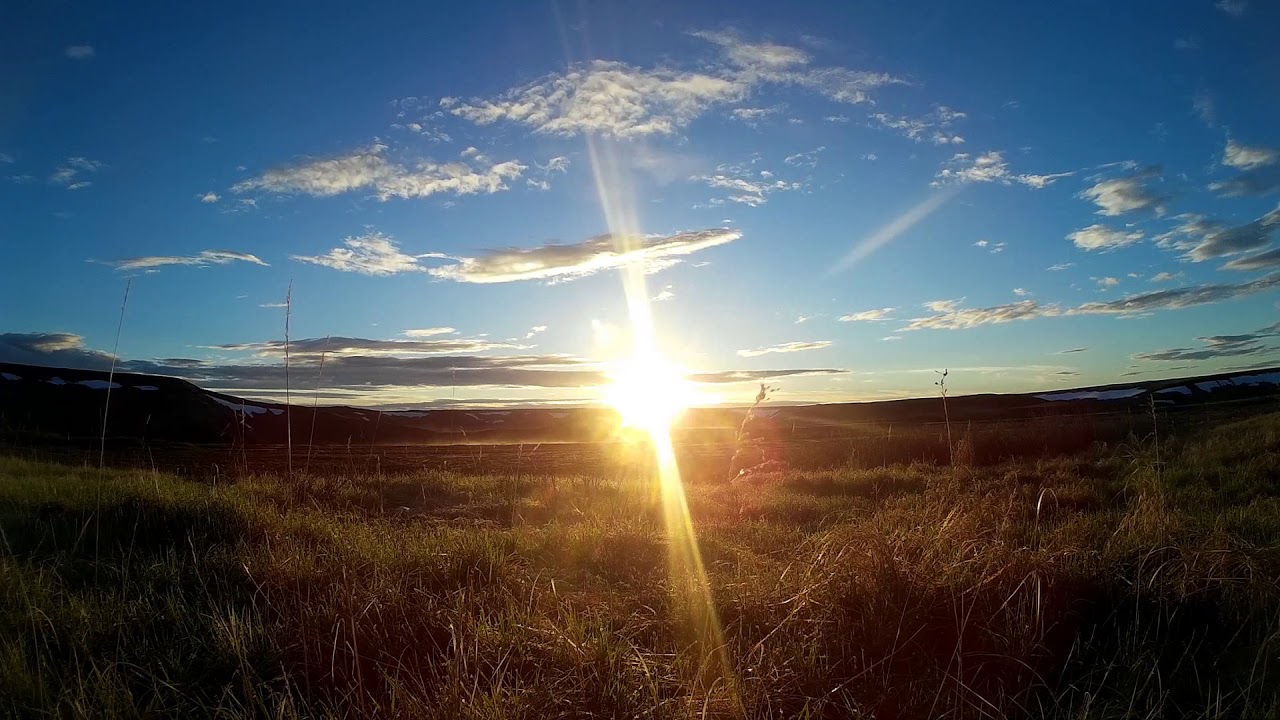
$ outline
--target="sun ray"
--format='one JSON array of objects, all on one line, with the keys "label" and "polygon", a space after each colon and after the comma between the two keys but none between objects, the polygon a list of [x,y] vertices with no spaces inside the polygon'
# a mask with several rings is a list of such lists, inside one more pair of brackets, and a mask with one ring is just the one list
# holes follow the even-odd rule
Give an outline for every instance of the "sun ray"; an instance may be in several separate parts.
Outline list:
[{"label": "sun ray", "polygon": [[[693,384],[686,379],[684,371],[664,357],[656,339],[646,279],[646,269],[641,263],[631,263],[620,270],[629,313],[630,355],[612,366],[606,398],[619,412],[624,422],[646,432],[655,456],[668,540],[670,581],[688,633],[689,651],[696,654],[699,677],[709,706],[722,706],[741,716],[742,707],[708,581],[701,558],[671,438],[671,422],[698,397]],[[641,235],[629,174],[622,166],[617,144],[588,135],[586,143],[599,201],[611,234],[620,252],[629,251]]]}]

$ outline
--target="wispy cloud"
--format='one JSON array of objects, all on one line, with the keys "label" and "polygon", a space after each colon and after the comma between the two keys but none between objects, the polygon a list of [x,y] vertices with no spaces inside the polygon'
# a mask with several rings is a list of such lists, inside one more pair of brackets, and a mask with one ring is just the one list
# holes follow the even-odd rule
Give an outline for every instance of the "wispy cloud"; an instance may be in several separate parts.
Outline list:
[{"label": "wispy cloud", "polygon": [[221,198],[219,195],[213,192],[206,192],[206,193],[195,195],[200,202],[208,204],[217,203]]},{"label": "wispy cloud", "polygon": [[846,322],[873,322],[888,319],[894,308],[890,307],[862,311],[844,315],[838,318],[839,321]]},{"label": "wispy cloud", "polygon": [[713,189],[723,190],[729,193],[725,198],[713,198],[709,205],[721,205],[726,201],[758,207],[766,203],[770,195],[778,192],[797,191],[803,188],[803,183],[796,181],[790,181],[776,178],[770,170],[757,170],[751,162],[746,164],[722,164],[716,167],[715,173],[694,178],[703,182]]},{"label": "wispy cloud", "polygon": [[[290,342],[294,391],[311,389],[320,373],[314,372],[324,355],[323,386],[328,390],[350,390],[362,393],[397,388],[416,389],[436,387],[506,387],[563,388],[602,386],[610,381],[606,373],[593,363],[565,355],[439,355],[450,342],[497,350],[500,344],[477,340],[383,340],[335,337],[304,339]],[[226,344],[224,351],[251,353],[256,359],[248,361],[216,362],[187,358],[118,361],[117,370],[182,377],[202,385],[252,396],[273,395],[285,387],[286,370],[283,361],[283,342]],[[82,337],[68,333],[0,333],[0,361],[63,367],[105,370],[112,365],[112,354],[86,347]],[[733,370],[689,374],[692,382],[721,384],[744,383],[787,377],[840,374],[848,371],[832,368],[797,369]]]},{"label": "wispy cloud", "polygon": [[60,185],[69,190],[76,190],[92,185],[91,181],[81,179],[85,174],[98,172],[103,166],[102,162],[81,157],[69,157],[50,175],[49,181],[54,184]]},{"label": "wispy cloud", "polygon": [[737,355],[744,357],[754,357],[774,353],[789,353],[802,352],[822,349],[831,346],[832,341],[814,341],[810,342],[789,342],[776,345],[750,349],[738,350]]},{"label": "wispy cloud", "polygon": [[817,165],[819,155],[826,149],[825,146],[820,146],[812,150],[798,153],[788,156],[784,160],[785,164],[797,167],[813,168]]},{"label": "wispy cloud", "polygon": [[462,161],[443,163],[421,161],[409,167],[393,162],[386,157],[387,146],[375,144],[367,148],[342,156],[273,169],[255,178],[238,183],[231,188],[238,193],[256,190],[285,194],[299,193],[323,197],[364,189],[372,190],[377,199],[428,197],[438,193],[459,195],[490,194],[509,189],[506,182],[520,177],[528,167],[514,160],[475,167]]},{"label": "wispy cloud", "polygon": [[1243,283],[1214,283],[1161,290],[1137,294],[1113,301],[1086,303],[1072,310],[1069,314],[1105,314],[1128,315],[1140,314],[1154,311],[1178,309],[1226,301],[1280,288],[1280,271]]},{"label": "wispy cloud", "polygon": [[1280,336],[1280,321],[1252,332],[1243,334],[1206,336],[1196,338],[1203,346],[1199,348],[1176,348],[1140,353],[1133,355],[1135,360],[1168,362],[1179,361],[1199,361],[1223,357],[1249,356],[1275,352],[1280,352],[1280,348],[1264,342]]},{"label": "wispy cloud", "polygon": [[1060,351],[1055,354],[1074,354],[1084,352],[1088,350],[1088,347],[1077,347],[1069,349]]},{"label": "wispy cloud", "polygon": [[1225,264],[1222,269],[1242,271],[1253,271],[1274,268],[1280,268],[1280,247],[1263,252],[1235,259]]},{"label": "wispy cloud", "polygon": [[947,306],[937,306],[948,308],[936,315],[912,319],[900,332],[934,329],[966,329],[991,324],[998,324],[1059,314],[1062,312],[1055,306],[1043,306],[1033,299],[986,308],[958,308],[953,305]]},{"label": "wispy cloud", "polygon": [[344,247],[336,248],[323,255],[316,256],[292,255],[292,259],[337,270],[375,276],[385,276],[407,272],[427,272],[429,268],[419,263],[420,258],[441,257],[437,254],[409,255],[401,252],[394,239],[379,232],[372,232],[365,235],[346,238],[343,242]]},{"label": "wispy cloud", "polygon": [[688,255],[737,240],[742,236],[740,231],[723,228],[713,228],[664,236],[637,236],[601,235],[573,245],[549,245],[525,249],[516,248],[494,251],[478,257],[447,257],[454,263],[427,270],[434,276],[441,279],[472,283],[495,283],[531,280],[563,281],[629,265],[639,265],[649,272],[657,271],[681,262]]},{"label": "wispy cloud", "polygon": [[1223,12],[1234,17],[1240,17],[1244,15],[1248,7],[1248,0],[1218,0],[1216,7]]},{"label": "wispy cloud", "polygon": [[713,107],[739,104],[764,85],[792,85],[816,92],[840,103],[867,103],[871,92],[886,85],[902,82],[888,74],[812,65],[812,56],[805,50],[769,42],[751,42],[732,31],[705,31],[692,34],[717,46],[722,62],[696,71],[667,67],[646,68],[615,61],[598,60],[574,65],[562,73],[553,73],[489,99],[443,98],[440,104],[445,111],[483,126],[501,121],[521,124],[540,134],[571,136],[587,133],[624,138],[674,134]]},{"label": "wispy cloud", "polygon": [[1154,283],[1169,282],[1178,279],[1182,277],[1182,273],[1171,273],[1167,271],[1162,271],[1152,276],[1149,281]]},{"label": "wispy cloud", "polygon": [[456,334],[457,330],[453,327],[442,326],[438,327],[419,328],[406,330],[403,334],[407,337],[417,339],[442,335]]},{"label": "wispy cloud", "polygon": [[1044,188],[1062,177],[1071,176],[1073,172],[1049,174],[1016,174],[1011,172],[1001,151],[989,151],[975,157],[967,153],[957,153],[950,160],[946,161],[936,175],[933,185],[937,186],[947,183],[964,183],[991,182],[1005,185],[1020,184],[1036,189]]},{"label": "wispy cloud", "polygon": [[106,262],[121,271],[142,270],[153,271],[161,267],[177,265],[202,267],[212,265],[229,264],[235,262],[245,262],[261,266],[267,266],[266,262],[252,254],[223,250],[207,250],[191,256],[148,256],[131,258]]},{"label": "wispy cloud", "polygon": [[872,125],[895,131],[916,142],[921,142],[927,139],[936,145],[964,143],[964,138],[948,130],[956,120],[966,118],[967,114],[944,106],[936,106],[932,112],[917,118],[895,116],[882,112],[869,115]]},{"label": "wispy cloud", "polygon": [[1234,226],[1199,216],[1185,216],[1181,224],[1172,231],[1162,236],[1160,242],[1164,246],[1186,251],[1187,259],[1198,262],[1260,249],[1268,245],[1273,234],[1280,225],[1280,205],[1262,216],[1250,222]]},{"label": "wispy cloud", "polygon": [[69,58],[76,60],[83,60],[92,59],[95,55],[95,51],[93,47],[89,45],[76,45],[65,48],[64,54]]}]

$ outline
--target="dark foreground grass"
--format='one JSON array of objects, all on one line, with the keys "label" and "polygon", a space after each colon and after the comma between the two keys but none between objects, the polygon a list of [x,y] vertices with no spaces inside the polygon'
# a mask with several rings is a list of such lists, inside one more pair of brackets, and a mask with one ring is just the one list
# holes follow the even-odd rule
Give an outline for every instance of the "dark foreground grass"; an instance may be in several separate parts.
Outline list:
[{"label": "dark foreground grass", "polygon": [[1280,416],[1271,414],[1161,446],[1139,441],[1077,457],[956,470],[923,465],[778,474],[732,485],[693,484],[689,502],[732,670],[730,679],[711,677],[707,653],[687,632],[688,601],[670,575],[661,497],[651,483],[594,477],[472,477],[437,473],[392,477],[249,478],[234,483],[200,484],[153,473],[91,470],[0,459],[0,713],[17,717],[878,717],[1275,717],[1280,705]]}]

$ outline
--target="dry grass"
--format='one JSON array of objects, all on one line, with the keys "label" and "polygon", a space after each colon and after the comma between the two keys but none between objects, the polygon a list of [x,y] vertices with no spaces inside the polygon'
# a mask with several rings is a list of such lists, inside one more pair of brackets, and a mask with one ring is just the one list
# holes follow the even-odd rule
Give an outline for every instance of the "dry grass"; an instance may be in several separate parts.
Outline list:
[{"label": "dry grass", "polygon": [[21,717],[733,717],[1025,717],[1269,717],[1280,711],[1276,657],[1280,643],[1280,415],[1270,415],[1160,445],[1137,438],[1107,453],[979,467],[918,465],[801,471],[759,476],[747,483],[690,485],[689,502],[735,677],[732,684],[706,682],[705,659],[690,651],[682,598],[669,574],[660,495],[649,483],[618,477],[471,476],[441,473],[246,478],[233,483],[195,483],[153,473],[93,470],[0,459],[0,713]]}]

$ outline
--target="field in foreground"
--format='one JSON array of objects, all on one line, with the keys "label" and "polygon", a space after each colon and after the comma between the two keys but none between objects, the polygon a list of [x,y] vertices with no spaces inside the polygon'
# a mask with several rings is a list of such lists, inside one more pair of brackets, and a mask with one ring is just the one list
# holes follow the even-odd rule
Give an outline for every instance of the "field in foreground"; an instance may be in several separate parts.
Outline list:
[{"label": "field in foreground", "polygon": [[1273,413],[1158,443],[1145,437],[1071,457],[964,468],[915,465],[781,473],[732,484],[692,483],[688,498],[730,671],[722,676],[690,627],[685,578],[671,578],[664,507],[656,485],[624,476],[474,476],[443,473],[293,478],[254,475],[234,482],[200,483],[144,471],[104,471],[0,458],[0,714],[19,716],[348,717],[1274,717],[1280,708],[1280,416]]}]

